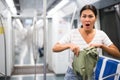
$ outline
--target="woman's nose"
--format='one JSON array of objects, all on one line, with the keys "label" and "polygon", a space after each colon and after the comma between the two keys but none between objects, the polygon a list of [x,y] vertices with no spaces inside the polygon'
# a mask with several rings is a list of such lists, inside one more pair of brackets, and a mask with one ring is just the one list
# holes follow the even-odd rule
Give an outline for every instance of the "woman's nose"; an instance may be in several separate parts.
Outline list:
[{"label": "woman's nose", "polygon": [[90,18],[88,17],[85,18],[86,21],[90,21]]}]

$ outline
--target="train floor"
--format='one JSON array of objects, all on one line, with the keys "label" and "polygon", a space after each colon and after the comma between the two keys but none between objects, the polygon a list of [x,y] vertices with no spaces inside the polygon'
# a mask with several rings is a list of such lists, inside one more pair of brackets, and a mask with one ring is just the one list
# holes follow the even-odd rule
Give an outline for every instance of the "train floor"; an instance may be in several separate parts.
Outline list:
[{"label": "train floor", "polygon": [[[37,74],[36,76],[33,74],[29,75],[14,75],[9,79],[12,80],[44,80],[44,75],[42,74]],[[51,73],[52,74],[46,74],[46,80],[64,80],[64,79],[63,75],[55,75]]]},{"label": "train floor", "polygon": [[32,74],[30,75],[31,74],[21,75],[12,75],[11,77],[7,77],[7,79],[4,78],[6,77],[0,77],[0,80],[64,80],[64,75],[57,75],[50,73],[52,74],[46,74],[46,79],[43,78],[45,78],[44,75],[45,74],[35,74],[37,75]]}]

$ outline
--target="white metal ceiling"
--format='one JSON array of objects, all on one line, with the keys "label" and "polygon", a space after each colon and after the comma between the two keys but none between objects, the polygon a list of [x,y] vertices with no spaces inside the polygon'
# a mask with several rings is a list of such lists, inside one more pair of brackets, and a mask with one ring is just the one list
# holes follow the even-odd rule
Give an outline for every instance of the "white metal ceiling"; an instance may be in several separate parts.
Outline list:
[{"label": "white metal ceiling", "polygon": [[101,1],[99,0],[76,0],[78,4],[79,8],[80,8],[86,4],[92,4],[98,1]]},{"label": "white metal ceiling", "polygon": [[[31,15],[30,14],[32,15],[35,9],[40,13],[44,12],[43,11],[43,0],[14,0],[15,5],[19,14],[24,14],[22,15],[27,14]],[[47,0],[47,10],[49,10],[53,7],[59,2],[62,0]]]}]

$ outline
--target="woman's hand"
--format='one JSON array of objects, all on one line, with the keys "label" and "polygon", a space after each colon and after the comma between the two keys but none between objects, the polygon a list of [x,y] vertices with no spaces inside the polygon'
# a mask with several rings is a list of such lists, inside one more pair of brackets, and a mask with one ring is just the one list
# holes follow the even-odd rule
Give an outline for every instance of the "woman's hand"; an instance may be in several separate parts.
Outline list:
[{"label": "woman's hand", "polygon": [[80,47],[79,46],[72,43],[63,44],[57,43],[53,46],[53,49],[51,49],[55,52],[58,52],[68,49],[72,50],[76,56],[78,56],[80,51]]},{"label": "woman's hand", "polygon": [[78,56],[80,51],[80,47],[77,45],[70,43],[69,46],[69,48],[73,51],[76,56]]},{"label": "woman's hand", "polygon": [[118,48],[113,44],[109,45],[111,46],[106,46],[102,44],[90,44],[90,47],[102,48],[103,50],[112,55],[116,57],[120,58],[120,52]]}]

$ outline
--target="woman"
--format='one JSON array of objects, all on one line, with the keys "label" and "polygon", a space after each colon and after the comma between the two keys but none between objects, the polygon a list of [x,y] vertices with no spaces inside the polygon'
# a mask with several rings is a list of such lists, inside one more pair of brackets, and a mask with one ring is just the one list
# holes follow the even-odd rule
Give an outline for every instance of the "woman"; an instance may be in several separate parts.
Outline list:
[{"label": "woman", "polygon": [[[80,14],[80,20],[82,24],[82,27],[80,28],[71,30],[71,32],[66,35],[59,41],[54,45],[53,50],[54,52],[58,52],[68,49],[70,49],[73,53],[71,54],[71,59],[70,64],[71,62],[70,66],[69,66],[64,79],[67,80],[81,80],[81,76],[79,75],[75,75],[72,68],[72,62],[73,60],[74,55],[77,55],[78,55],[78,53],[82,50],[87,47],[93,46],[99,49],[96,50],[100,51],[98,50],[102,49],[108,53],[116,57],[120,57],[120,53],[118,49],[112,42],[107,35],[103,31],[95,29],[94,26],[95,22],[97,18],[97,12],[96,8],[92,5],[86,5],[81,9]],[[91,79],[91,80],[95,80],[93,79],[95,78]],[[76,77],[79,76],[78,78]],[[74,54],[73,56],[72,54]]]}]

